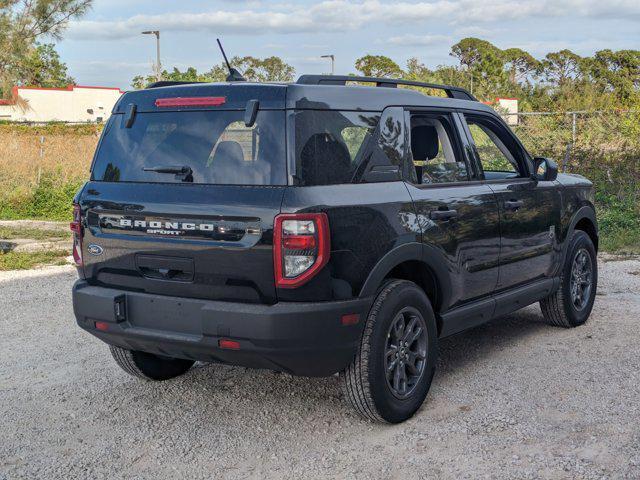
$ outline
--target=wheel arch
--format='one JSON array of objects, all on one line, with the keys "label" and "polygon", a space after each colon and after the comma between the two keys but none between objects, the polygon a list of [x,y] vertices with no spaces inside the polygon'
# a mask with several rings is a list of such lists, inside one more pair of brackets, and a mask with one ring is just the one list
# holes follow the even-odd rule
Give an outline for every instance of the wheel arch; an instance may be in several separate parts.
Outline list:
[{"label": "wheel arch", "polygon": [[448,306],[451,292],[448,270],[441,255],[435,248],[414,242],[398,246],[383,256],[369,274],[360,292],[360,297],[374,296],[387,278],[394,278],[412,281],[422,288],[432,304],[438,323],[438,330],[441,330],[441,322],[439,313]]},{"label": "wheel arch", "polygon": [[596,252],[598,252],[599,237],[595,209],[591,206],[584,205],[573,216],[565,239],[564,252],[565,256],[568,246],[568,242],[575,230],[580,230],[585,232],[590,238],[594,245]]}]

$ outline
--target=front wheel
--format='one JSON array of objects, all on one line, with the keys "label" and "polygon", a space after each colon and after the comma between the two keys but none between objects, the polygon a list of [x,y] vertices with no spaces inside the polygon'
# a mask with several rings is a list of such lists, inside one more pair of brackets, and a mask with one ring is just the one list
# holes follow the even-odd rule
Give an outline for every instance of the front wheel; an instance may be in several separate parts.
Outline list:
[{"label": "front wheel", "polygon": [[368,419],[380,422],[399,423],[411,417],[422,404],[430,387],[435,370],[437,355],[437,331],[435,317],[429,300],[422,289],[412,282],[401,280],[392,280],[383,286],[376,298],[367,318],[360,346],[354,360],[341,374],[344,394],[357,413]]},{"label": "front wheel", "polygon": [[540,301],[540,306],[544,317],[548,324],[567,328],[579,326],[586,322],[591,312],[594,303],[597,285],[598,274],[597,269],[597,259],[594,245],[590,238],[584,231],[576,230],[570,239],[560,280],[560,285],[557,291],[548,297]]}]

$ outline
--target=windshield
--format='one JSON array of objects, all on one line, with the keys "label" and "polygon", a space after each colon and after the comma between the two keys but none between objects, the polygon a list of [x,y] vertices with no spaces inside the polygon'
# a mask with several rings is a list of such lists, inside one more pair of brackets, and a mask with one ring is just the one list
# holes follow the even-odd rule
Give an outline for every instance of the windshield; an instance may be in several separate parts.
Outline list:
[{"label": "windshield", "polygon": [[255,124],[251,127],[246,127],[243,120],[245,111],[203,111],[138,113],[131,128],[126,128],[126,115],[114,114],[106,128],[92,171],[92,180],[110,182],[190,182],[204,184],[271,185],[286,185],[285,128],[285,111],[264,111],[258,112]]}]

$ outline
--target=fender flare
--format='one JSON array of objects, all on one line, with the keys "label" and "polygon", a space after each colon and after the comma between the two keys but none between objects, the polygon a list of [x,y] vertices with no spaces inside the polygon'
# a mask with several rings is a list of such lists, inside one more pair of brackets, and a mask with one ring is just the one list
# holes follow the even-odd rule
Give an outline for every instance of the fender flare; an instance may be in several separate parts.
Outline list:
[{"label": "fender flare", "polygon": [[596,232],[596,236],[599,236],[598,229],[598,225],[596,217],[595,209],[589,205],[583,205],[573,215],[570,223],[563,243],[562,252],[562,257],[564,261],[566,253],[568,246],[568,241],[573,233],[578,222],[586,218],[591,221],[595,228]]},{"label": "fender flare", "polygon": [[451,287],[450,274],[442,253],[434,247],[416,242],[411,242],[396,247],[385,254],[372,269],[364,283],[359,295],[360,298],[370,297],[374,296],[384,279],[393,268],[406,261],[418,261],[424,264],[434,276],[437,284],[437,289],[438,303],[442,308],[446,308],[449,304],[451,292]]}]

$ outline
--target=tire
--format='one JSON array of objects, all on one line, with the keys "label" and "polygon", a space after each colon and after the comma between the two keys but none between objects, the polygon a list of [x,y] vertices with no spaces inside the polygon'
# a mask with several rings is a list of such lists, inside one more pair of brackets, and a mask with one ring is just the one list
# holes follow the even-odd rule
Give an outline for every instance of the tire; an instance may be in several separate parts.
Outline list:
[{"label": "tire", "polygon": [[[597,258],[595,248],[590,238],[584,231],[575,230],[570,239],[560,279],[560,285],[557,291],[548,297],[540,301],[540,306],[546,322],[550,325],[567,328],[579,326],[585,323],[589,317],[594,303],[597,286]],[[580,274],[572,281],[575,262],[579,262],[583,257],[590,265],[590,274]],[[580,284],[581,295],[575,296],[573,289],[576,283]],[[587,276],[590,283],[588,293],[584,291]],[[579,301],[578,297],[583,297]]]},{"label": "tire", "polygon": [[[437,358],[437,327],[432,307],[424,291],[415,284],[404,280],[391,280],[381,288],[367,317],[360,345],[353,361],[340,375],[345,397],[360,416],[378,422],[399,423],[411,417],[422,405],[432,382]],[[403,351],[396,344],[406,344],[398,339],[404,337],[408,340]],[[384,370],[395,365],[391,375],[387,376]],[[409,341],[409,334],[417,338]],[[396,329],[400,325],[405,325],[402,330]],[[417,326],[422,330],[419,337]],[[401,371],[405,372],[403,381]],[[404,358],[404,363],[398,361]]]},{"label": "tire", "polygon": [[157,381],[170,379],[183,374],[189,370],[195,361],[167,357],[163,357],[148,353],[139,351],[134,351],[115,346],[110,346],[111,353],[116,362],[124,371],[133,376],[148,380],[153,380]]}]

